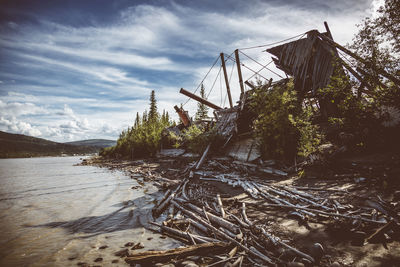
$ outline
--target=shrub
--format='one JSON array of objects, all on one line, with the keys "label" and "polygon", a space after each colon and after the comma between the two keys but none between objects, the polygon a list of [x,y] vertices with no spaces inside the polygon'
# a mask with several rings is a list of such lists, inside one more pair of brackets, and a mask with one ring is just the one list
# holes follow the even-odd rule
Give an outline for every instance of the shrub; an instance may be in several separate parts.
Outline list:
[{"label": "shrub", "polygon": [[260,152],[263,158],[273,158],[285,160],[291,160],[297,155],[305,157],[317,150],[318,146],[321,142],[322,137],[317,126],[311,123],[311,118],[312,114],[309,108],[302,107],[302,103],[297,99],[297,95],[294,87],[293,80],[284,80],[271,87],[270,89],[264,89],[263,86],[258,86],[253,92],[250,97],[250,107],[253,112],[258,115],[253,124],[256,137],[260,139],[259,148]]}]

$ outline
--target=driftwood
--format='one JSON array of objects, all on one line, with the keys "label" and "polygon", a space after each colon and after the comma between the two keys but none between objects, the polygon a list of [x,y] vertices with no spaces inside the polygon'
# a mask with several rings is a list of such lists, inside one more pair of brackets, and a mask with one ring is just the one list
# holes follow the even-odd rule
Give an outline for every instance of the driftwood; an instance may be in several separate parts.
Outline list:
[{"label": "driftwood", "polygon": [[167,226],[162,224],[155,224],[157,223],[150,222],[150,223],[159,227],[162,231],[170,234],[175,235],[179,237],[184,239],[188,239],[188,237],[191,239],[195,240],[198,243],[204,243],[215,242],[219,242],[219,240],[203,236],[201,236],[193,234],[188,235],[188,232],[184,232]]},{"label": "driftwood", "polygon": [[226,218],[226,214],[224,209],[220,195],[221,194],[217,194],[216,200],[217,198],[218,207],[219,207],[222,218]]},{"label": "driftwood", "polygon": [[314,258],[309,255],[302,252],[287,244],[283,242],[278,238],[266,232],[265,229],[261,228],[262,233],[265,237],[273,242],[285,247],[285,248],[290,250],[294,252],[296,254],[303,258],[305,258],[311,261],[311,262],[315,262]]},{"label": "driftwood", "polygon": [[[239,232],[239,228],[234,224],[209,212],[205,212],[205,214],[211,222],[223,227],[236,234],[240,233]],[[200,214],[203,213],[202,209],[190,203],[187,203],[187,206],[194,211]]]},{"label": "driftwood", "polygon": [[250,249],[245,246],[225,233],[216,228],[200,217],[196,216],[194,213],[187,210],[177,203],[177,202],[173,200],[170,202],[183,212],[189,216],[199,220],[199,222],[200,222],[212,231],[218,234],[227,240],[242,248],[243,250],[260,259],[264,262],[269,264],[274,265],[273,261],[267,256],[263,254]]},{"label": "driftwood", "polygon": [[194,245],[181,248],[177,248],[168,250],[160,251],[146,251],[138,253],[128,256],[125,260],[128,264],[141,263],[147,263],[155,261],[160,262],[171,259],[173,257],[184,257],[192,255],[208,255],[214,253],[219,250],[226,250],[229,246],[229,244],[224,242],[216,242],[214,243],[207,243]]},{"label": "driftwood", "polygon": [[302,210],[305,211],[309,211],[315,213],[324,215],[332,217],[339,217],[356,220],[359,220],[372,223],[381,224],[385,224],[386,222],[381,221],[377,221],[369,219],[359,216],[354,216],[346,215],[338,213],[331,213],[309,208],[296,206],[291,205],[273,204],[263,204],[263,206],[270,207],[278,207],[283,208],[296,209],[300,211]]},{"label": "driftwood", "polygon": [[166,208],[169,204],[170,201],[175,197],[175,193],[171,193],[163,202],[161,202],[159,206],[155,209],[153,209],[153,216],[158,217]]}]

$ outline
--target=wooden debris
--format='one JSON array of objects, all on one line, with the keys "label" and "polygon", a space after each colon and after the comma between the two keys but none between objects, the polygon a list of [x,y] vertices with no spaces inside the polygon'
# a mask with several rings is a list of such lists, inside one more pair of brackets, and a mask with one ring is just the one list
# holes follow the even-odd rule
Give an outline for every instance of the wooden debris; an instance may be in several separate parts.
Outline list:
[{"label": "wooden debris", "polygon": [[206,243],[189,246],[185,247],[162,251],[146,251],[130,255],[124,259],[129,264],[151,262],[162,262],[170,259],[173,257],[185,257],[191,255],[206,255],[211,253],[215,253],[219,250],[226,250],[229,246],[229,244],[224,242],[218,242],[214,243]]}]

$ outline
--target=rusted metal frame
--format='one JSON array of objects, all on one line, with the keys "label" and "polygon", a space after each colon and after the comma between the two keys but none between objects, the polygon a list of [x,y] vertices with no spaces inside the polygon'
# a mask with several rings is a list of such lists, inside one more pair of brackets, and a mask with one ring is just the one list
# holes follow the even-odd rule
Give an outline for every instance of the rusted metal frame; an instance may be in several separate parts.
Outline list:
[{"label": "rusted metal frame", "polygon": [[180,93],[185,95],[201,103],[206,105],[211,108],[218,110],[222,109],[222,108],[210,102],[205,99],[198,96],[188,91],[183,88],[181,88],[180,91]]},{"label": "rusted metal frame", "polygon": [[237,48],[235,51],[235,56],[237,68],[239,80],[239,82],[242,95],[244,92],[244,87],[242,75],[240,63],[239,52]]},{"label": "rusted metal frame", "polygon": [[[371,65],[371,64],[361,57],[354,53],[337,43],[332,40],[328,37],[325,36],[317,31],[318,36],[325,41],[327,41],[330,45],[335,47],[339,49],[345,53],[358,60],[362,63],[367,66]],[[400,86],[400,80],[398,79],[381,68],[377,67],[376,70],[379,74],[394,82],[397,86]]]},{"label": "rusted metal frame", "polygon": [[231,94],[230,89],[228,77],[226,69],[225,61],[224,57],[224,53],[220,53],[221,61],[224,74],[225,81],[226,85],[227,92],[230,105],[230,108],[234,107],[233,106]]}]

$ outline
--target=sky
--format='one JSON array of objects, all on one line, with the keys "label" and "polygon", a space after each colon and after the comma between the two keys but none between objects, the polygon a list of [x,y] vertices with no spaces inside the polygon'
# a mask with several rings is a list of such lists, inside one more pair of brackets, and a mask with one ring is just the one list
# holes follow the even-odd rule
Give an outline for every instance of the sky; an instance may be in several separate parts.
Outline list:
[{"label": "sky", "polygon": [[[99,138],[117,139],[120,132],[133,124],[137,112],[141,113],[148,108],[151,90],[155,90],[159,112],[168,111],[172,118],[177,119],[173,106],[182,104],[192,117],[196,111],[196,102],[178,93],[181,87],[194,92],[221,52],[230,55],[237,47],[244,53],[240,55],[244,80],[255,81],[252,73],[271,61],[271,55],[264,51],[268,46],[245,49],[250,47],[266,45],[293,37],[300,38],[306,32],[313,29],[325,31],[323,22],[327,20],[334,39],[341,44],[350,43],[362,19],[373,15],[379,3],[373,0],[338,0],[334,1],[314,0],[251,0],[243,1],[177,0],[173,1],[83,0],[0,0],[0,131],[24,134],[60,142]],[[226,91],[219,60],[203,82],[210,102],[227,108]],[[233,61],[228,58],[226,66],[234,103],[239,99],[240,89]],[[263,69],[257,77],[277,80],[283,75],[272,64],[268,66],[273,72]]]}]

